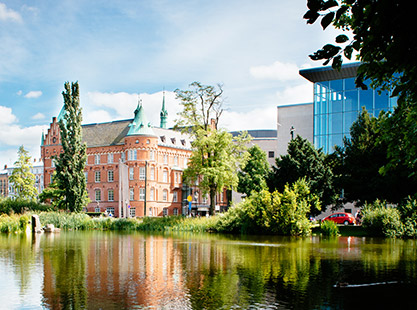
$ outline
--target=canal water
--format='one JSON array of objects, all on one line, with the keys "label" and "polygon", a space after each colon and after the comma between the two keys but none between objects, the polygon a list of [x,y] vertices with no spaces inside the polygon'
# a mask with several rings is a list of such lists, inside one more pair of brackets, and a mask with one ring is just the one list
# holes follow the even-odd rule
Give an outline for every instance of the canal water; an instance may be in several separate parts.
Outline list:
[{"label": "canal water", "polygon": [[417,309],[417,241],[350,237],[328,238],[317,237],[299,238],[261,236],[251,237],[183,233],[159,235],[155,234],[103,232],[62,232],[58,234],[38,234],[34,236],[0,235],[0,309]]}]

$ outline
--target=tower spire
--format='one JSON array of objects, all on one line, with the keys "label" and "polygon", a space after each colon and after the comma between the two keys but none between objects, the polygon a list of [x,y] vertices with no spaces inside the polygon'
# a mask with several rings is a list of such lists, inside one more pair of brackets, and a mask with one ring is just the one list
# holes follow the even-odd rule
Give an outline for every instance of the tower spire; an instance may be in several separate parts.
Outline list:
[{"label": "tower spire", "polygon": [[163,128],[167,128],[167,124],[168,112],[165,108],[165,88],[163,92],[162,103],[162,107],[160,115],[161,117],[161,121],[159,127]]},{"label": "tower spire", "polygon": [[160,127],[162,128],[166,128],[167,123],[167,119],[168,113],[165,107],[165,90],[163,91],[163,95],[162,108],[160,114]]}]

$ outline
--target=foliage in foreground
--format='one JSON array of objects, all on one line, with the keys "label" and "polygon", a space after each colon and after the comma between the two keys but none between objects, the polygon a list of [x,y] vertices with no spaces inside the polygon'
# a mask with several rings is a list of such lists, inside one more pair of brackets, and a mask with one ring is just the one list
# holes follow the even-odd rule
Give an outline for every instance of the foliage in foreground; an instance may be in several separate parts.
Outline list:
[{"label": "foliage in foreground", "polygon": [[219,232],[262,233],[268,234],[287,235],[309,235],[311,232],[311,224],[307,217],[311,208],[320,208],[320,203],[318,199],[315,195],[311,195],[307,182],[303,179],[299,179],[291,186],[286,185],[282,194],[277,191],[271,192],[264,190],[259,193],[254,193],[243,202],[230,209],[227,213],[220,217],[213,229]]},{"label": "foliage in foreground", "polygon": [[327,220],[321,223],[320,228],[321,234],[325,236],[338,236],[339,234],[339,228],[337,224],[335,222]]},{"label": "foliage in foreground", "polygon": [[362,225],[368,230],[371,235],[390,237],[417,238],[417,199],[409,197],[406,201],[400,204],[396,208],[384,202],[377,200],[372,204],[366,205],[362,210],[363,217],[362,220]]},{"label": "foliage in foreground", "polygon": [[398,209],[387,205],[387,203],[377,200],[372,204],[367,204],[362,210],[363,217],[362,220],[362,224],[372,235],[377,236],[395,237],[399,237],[403,236],[403,225],[401,221],[401,217],[400,213]]}]

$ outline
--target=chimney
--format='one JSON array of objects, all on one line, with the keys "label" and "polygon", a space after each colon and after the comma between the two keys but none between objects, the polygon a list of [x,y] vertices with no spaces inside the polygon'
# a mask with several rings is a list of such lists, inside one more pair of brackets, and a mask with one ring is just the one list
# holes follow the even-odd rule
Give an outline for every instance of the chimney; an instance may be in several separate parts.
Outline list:
[{"label": "chimney", "polygon": [[7,164],[5,164],[4,167],[5,171],[7,168]]},{"label": "chimney", "polygon": [[217,129],[216,122],[214,118],[211,118],[210,125],[211,129]]}]

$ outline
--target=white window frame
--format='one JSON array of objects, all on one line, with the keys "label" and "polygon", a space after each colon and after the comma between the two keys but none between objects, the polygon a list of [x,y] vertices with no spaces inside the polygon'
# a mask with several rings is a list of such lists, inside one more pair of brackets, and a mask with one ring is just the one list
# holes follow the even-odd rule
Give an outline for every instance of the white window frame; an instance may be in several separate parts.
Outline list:
[{"label": "white window frame", "polygon": [[162,199],[165,203],[168,199],[168,190],[164,189],[162,192]]},{"label": "white window frame", "polygon": [[129,180],[133,180],[134,178],[134,168],[133,167],[129,167]]},{"label": "white window frame", "polygon": [[107,156],[107,162],[109,163],[113,163],[114,161],[114,157],[113,153],[109,153]]},{"label": "white window frame", "polygon": [[129,211],[130,213],[130,217],[136,217],[136,208],[135,207],[131,207]]},{"label": "white window frame", "polygon": [[145,180],[146,176],[145,174],[146,170],[144,166],[140,166],[139,169],[139,180]]},{"label": "white window frame", "polygon": [[128,150],[128,161],[137,160],[137,150],[135,149],[131,149],[133,150]]},{"label": "white window frame", "polygon": [[155,180],[155,167],[151,167],[150,172],[150,180]]},{"label": "white window frame", "polygon": [[129,191],[129,196],[130,200],[134,200],[134,188],[130,188]]},{"label": "white window frame", "polygon": [[168,171],[169,170],[165,169],[163,171],[163,182],[168,183]]},{"label": "white window frame", "polygon": [[108,170],[107,174],[108,178],[108,182],[113,182],[114,180],[114,171],[112,170]]},{"label": "white window frame", "polygon": [[109,189],[108,192],[108,201],[114,201],[114,191],[113,189]]},{"label": "white window frame", "polygon": [[101,201],[101,190],[99,189],[95,189],[95,201]]},{"label": "white window frame", "polygon": [[168,216],[168,208],[163,208],[163,216]]},{"label": "white window frame", "polygon": [[94,162],[96,165],[100,164],[100,155],[96,155],[98,154],[94,155]]},{"label": "white window frame", "polygon": [[101,171],[94,171],[94,177],[95,183],[100,183],[101,181]]},{"label": "white window frame", "polygon": [[173,200],[171,201],[176,202],[178,201],[178,192],[177,191],[173,191]]},{"label": "white window frame", "polygon": [[149,200],[152,201],[155,199],[155,189],[152,187],[150,190],[150,195]]},{"label": "white window frame", "polygon": [[145,188],[141,188],[143,187],[139,188],[139,199],[140,201],[144,201],[145,199]]}]

